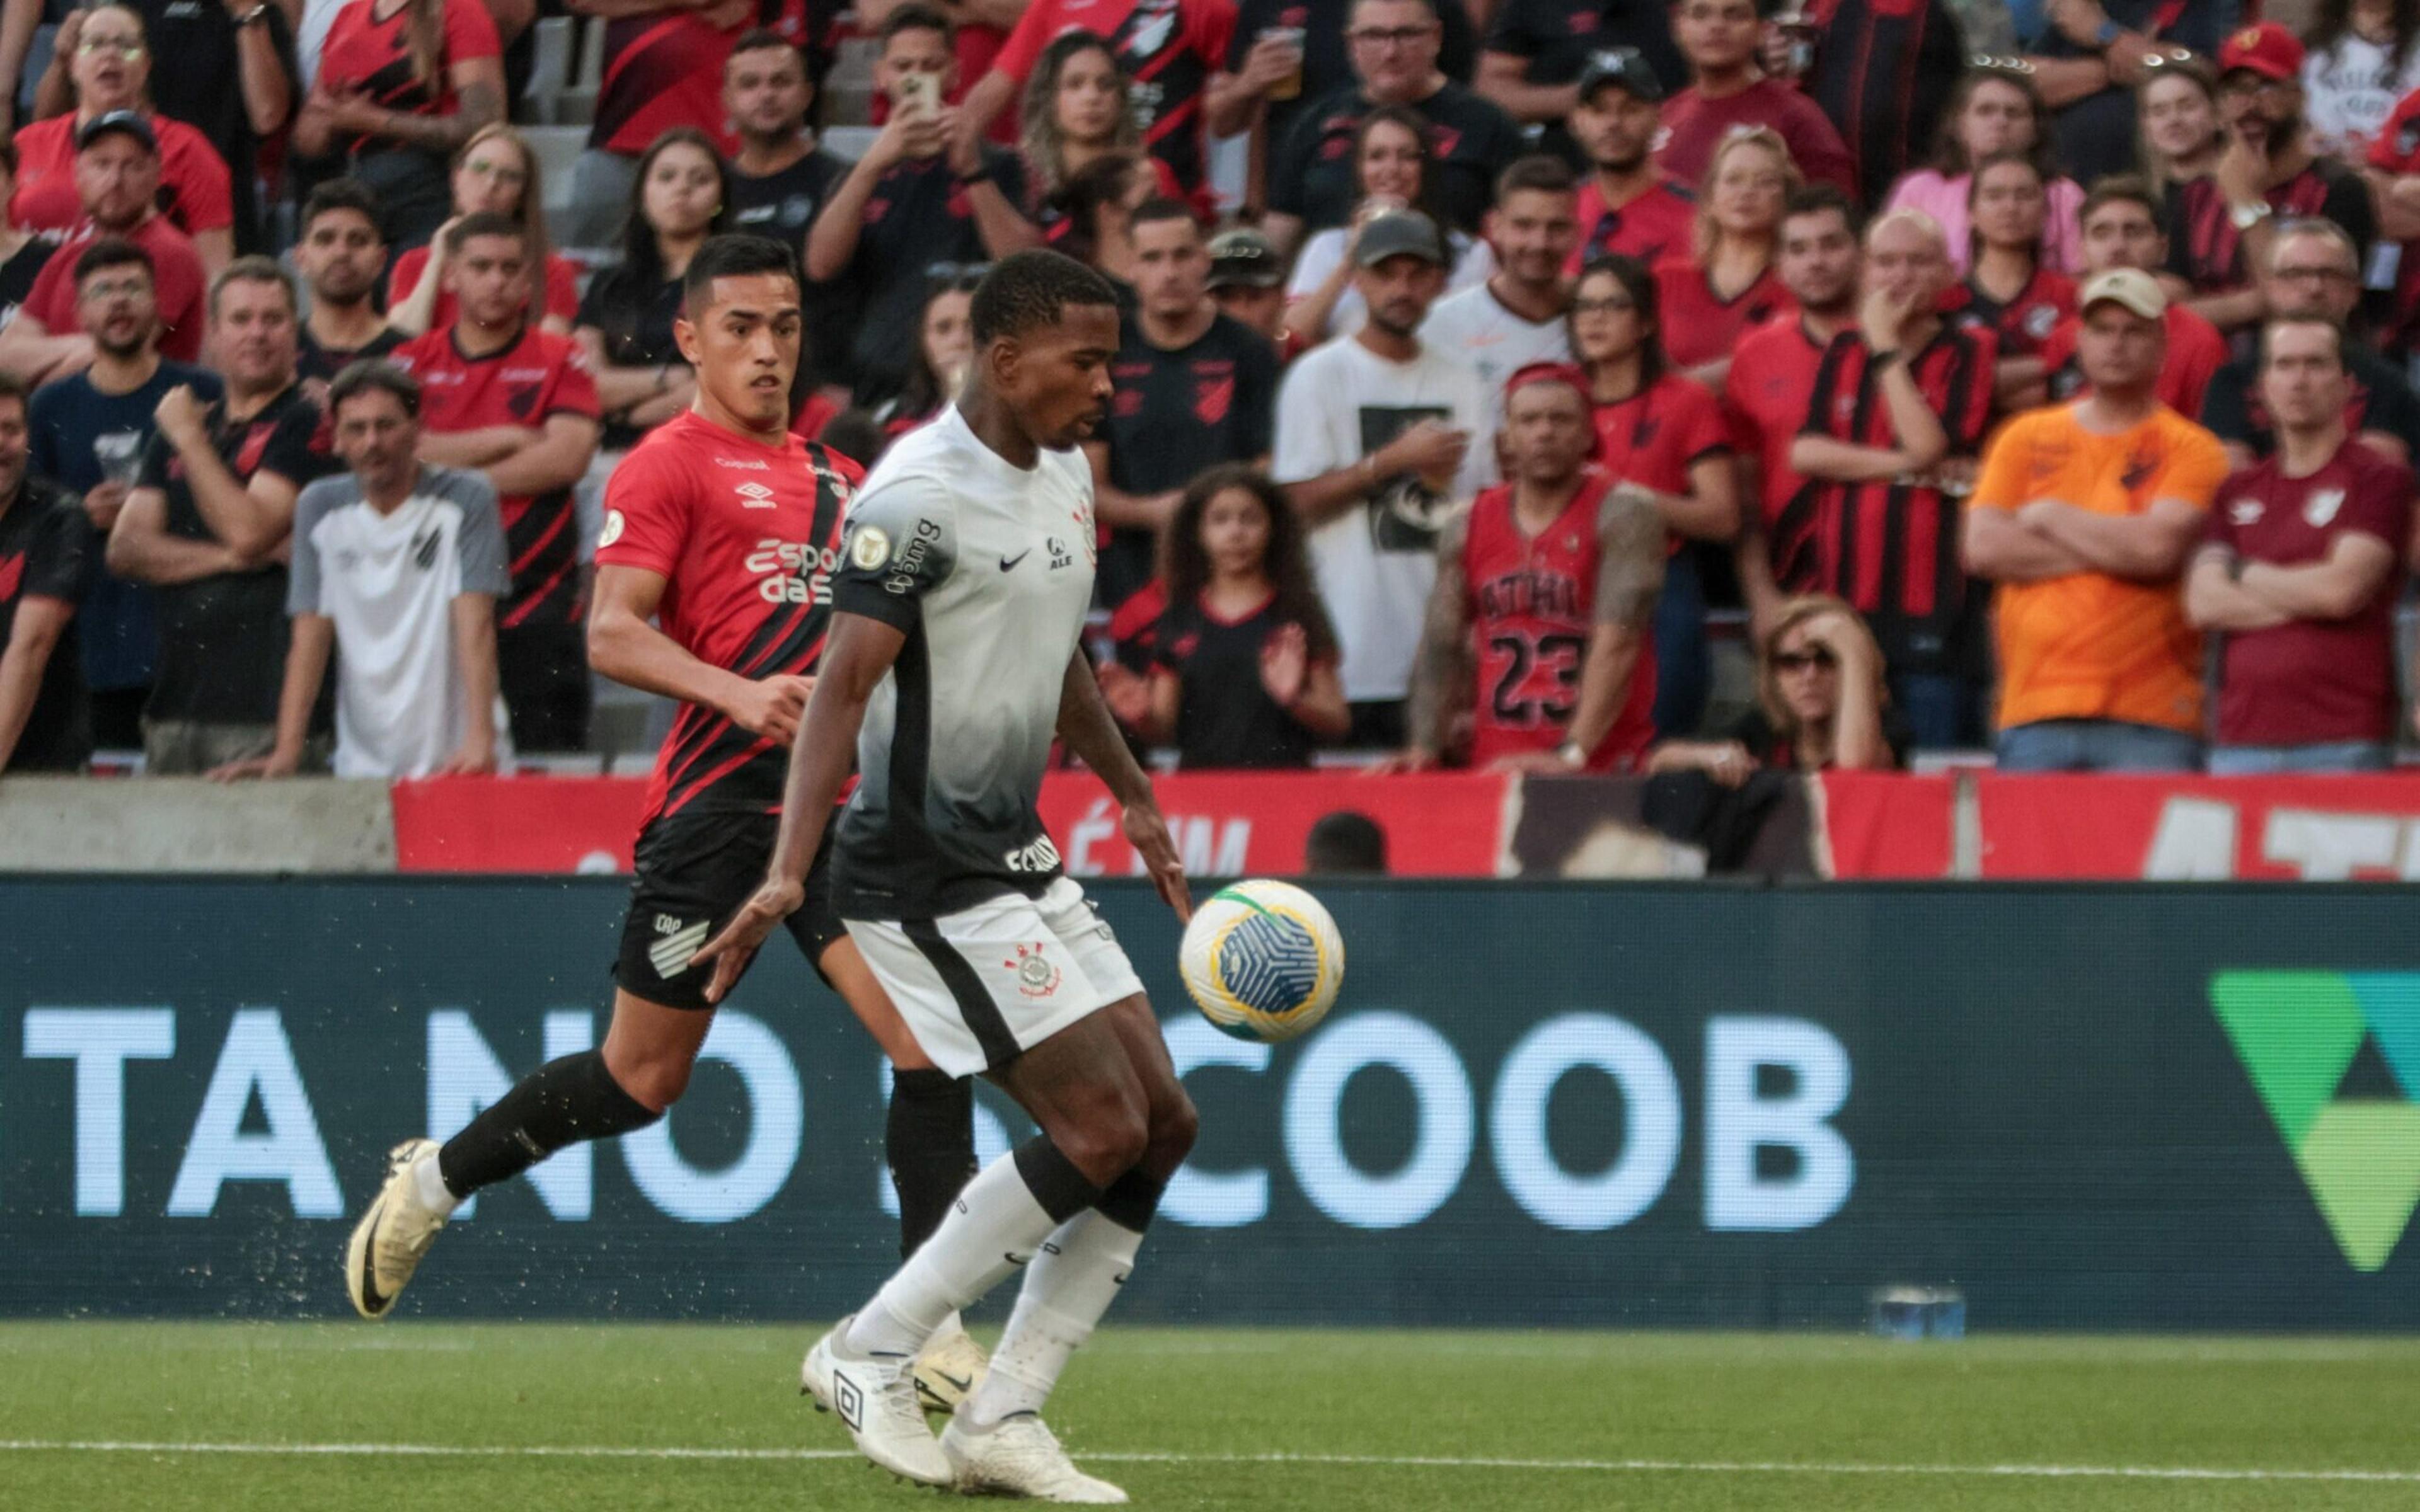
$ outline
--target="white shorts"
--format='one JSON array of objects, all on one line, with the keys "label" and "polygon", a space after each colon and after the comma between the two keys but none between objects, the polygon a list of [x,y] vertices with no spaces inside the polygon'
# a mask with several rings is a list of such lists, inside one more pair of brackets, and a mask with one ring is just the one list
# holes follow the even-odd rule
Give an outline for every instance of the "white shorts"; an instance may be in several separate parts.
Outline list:
[{"label": "white shorts", "polygon": [[998,1068],[1077,1021],[1144,990],[1113,933],[1073,880],[1062,876],[1037,900],[1012,893],[930,921],[844,921],[867,965],[892,999],[917,1042],[939,1069],[960,1078]]}]

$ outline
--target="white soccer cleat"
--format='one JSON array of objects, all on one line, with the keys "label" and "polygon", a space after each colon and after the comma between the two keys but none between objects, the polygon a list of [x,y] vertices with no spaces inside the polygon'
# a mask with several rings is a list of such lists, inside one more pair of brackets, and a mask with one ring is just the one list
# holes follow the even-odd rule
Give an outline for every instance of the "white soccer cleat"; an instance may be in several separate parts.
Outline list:
[{"label": "white soccer cleat", "polygon": [[953,1414],[981,1382],[988,1367],[988,1358],[982,1347],[959,1325],[953,1325],[935,1335],[914,1360],[912,1375],[923,1412]]},{"label": "white soccer cleat", "polygon": [[388,1313],[447,1219],[421,1201],[413,1167],[422,1158],[433,1158],[440,1148],[435,1140],[415,1137],[390,1151],[388,1176],[373,1204],[351,1233],[346,1255],[346,1282],[349,1295],[360,1315],[375,1321]]},{"label": "white soccer cleat", "polygon": [[1063,1504],[1122,1504],[1129,1500],[1123,1489],[1080,1472],[1073,1463],[1048,1427],[1034,1413],[1017,1413],[986,1429],[971,1429],[963,1418],[953,1416],[939,1442],[955,1473],[955,1489],[963,1494],[1016,1496]]},{"label": "white soccer cleat", "polygon": [[875,1465],[920,1484],[945,1487],[954,1481],[953,1466],[924,1423],[909,1359],[863,1356],[848,1350],[845,1339],[854,1317],[843,1319],[813,1346],[801,1365],[801,1382],[819,1411],[837,1414],[862,1455]]}]

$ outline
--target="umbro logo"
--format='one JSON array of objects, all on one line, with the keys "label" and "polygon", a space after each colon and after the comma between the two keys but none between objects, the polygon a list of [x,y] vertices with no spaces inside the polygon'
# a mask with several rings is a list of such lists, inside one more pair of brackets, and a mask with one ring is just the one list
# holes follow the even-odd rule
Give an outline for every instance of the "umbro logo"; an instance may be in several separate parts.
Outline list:
[{"label": "umbro logo", "polygon": [[742,499],[744,508],[757,509],[776,507],[774,491],[753,481],[737,486],[734,491]]}]

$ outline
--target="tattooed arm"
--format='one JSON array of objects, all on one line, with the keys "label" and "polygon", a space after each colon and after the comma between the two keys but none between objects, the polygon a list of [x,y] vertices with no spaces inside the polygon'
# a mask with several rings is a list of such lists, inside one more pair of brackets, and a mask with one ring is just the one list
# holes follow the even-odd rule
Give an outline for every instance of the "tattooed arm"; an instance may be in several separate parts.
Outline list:
[{"label": "tattooed arm", "polygon": [[1591,753],[1611,730],[1626,705],[1664,581],[1668,548],[1663,518],[1651,495],[1626,486],[1610,490],[1599,511],[1600,564],[1594,593],[1593,623],[1583,664],[1578,702],[1568,729],[1568,741]]},{"label": "tattooed arm", "polygon": [[1436,766],[1449,745],[1452,719],[1471,692],[1474,679],[1463,564],[1468,527],[1467,512],[1449,521],[1438,539],[1436,578],[1427,607],[1421,641],[1414,670],[1407,720],[1407,748],[1389,764],[1398,770],[1416,771]]}]

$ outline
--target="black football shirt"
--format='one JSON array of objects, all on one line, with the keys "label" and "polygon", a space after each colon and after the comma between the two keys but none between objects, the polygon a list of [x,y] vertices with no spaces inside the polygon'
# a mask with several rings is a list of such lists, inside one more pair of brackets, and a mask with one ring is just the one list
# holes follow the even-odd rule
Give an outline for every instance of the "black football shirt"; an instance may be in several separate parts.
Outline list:
[{"label": "black football shirt", "polygon": [[[1257,460],[1271,452],[1279,362],[1267,340],[1221,313],[1196,341],[1174,351],[1158,347],[1146,339],[1137,318],[1124,320],[1122,345],[1111,365],[1115,391],[1102,433],[1109,451],[1109,481],[1114,488],[1134,495],[1153,495],[1183,487],[1202,471],[1220,463]],[[1122,530],[1113,532],[1098,564],[1098,600],[1114,609],[1154,576],[1154,538],[1148,531]]]}]

